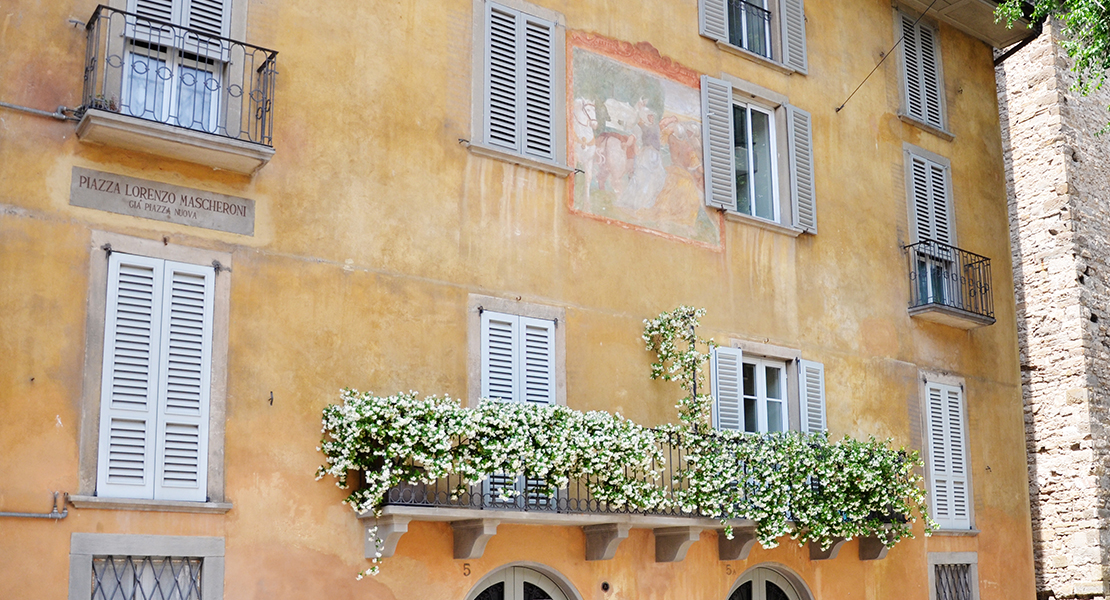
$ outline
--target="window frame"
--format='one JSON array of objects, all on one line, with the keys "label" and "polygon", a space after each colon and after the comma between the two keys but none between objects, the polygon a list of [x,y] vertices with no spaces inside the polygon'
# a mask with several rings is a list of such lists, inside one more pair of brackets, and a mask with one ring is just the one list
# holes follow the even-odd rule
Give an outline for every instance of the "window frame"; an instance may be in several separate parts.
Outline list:
[{"label": "window frame", "polygon": [[[763,8],[770,13],[768,48],[769,57],[732,43],[729,23],[729,0],[698,0],[699,20],[699,35],[714,41],[721,50],[766,66],[786,74],[798,73],[804,75],[808,73],[808,52],[806,38],[805,8],[803,0],[767,0],[766,4],[778,4],[772,8]],[[802,44],[793,51],[800,52],[801,56],[788,60],[787,39],[790,22],[795,25],[795,34],[801,37],[794,42]],[[716,10],[723,11],[718,15],[722,22],[714,23]],[[789,23],[783,16],[789,12],[794,15]],[[721,2],[723,5],[709,6],[708,1]],[[797,2],[793,7],[787,6],[791,2]],[[741,40],[746,36],[746,32],[741,35]]]},{"label": "window frame", "polygon": [[[936,92],[939,104],[940,124],[930,123],[927,119],[911,115],[909,107],[909,68],[903,32],[903,18],[918,19],[920,14],[903,6],[893,8],[894,41],[903,40],[898,46],[898,79],[900,104],[898,114],[900,120],[936,135],[950,142],[956,137],[951,133],[947,105],[944,68],[941,47],[940,26],[934,19],[921,15],[916,27],[929,27],[933,33],[937,87]],[[921,90],[924,95],[925,90],[923,81]]]},{"label": "window frame", "polygon": [[[745,126],[748,160],[748,201],[751,212],[745,213],[737,209],[730,211],[738,214],[782,225],[782,211],[780,202],[782,183],[780,179],[780,169],[779,164],[782,153],[778,144],[778,120],[775,109],[769,108],[756,102],[737,101],[734,95],[733,104],[733,126],[735,131],[735,114],[737,108],[743,108],[746,121]],[[770,167],[771,171],[771,198],[773,218],[756,215],[755,189],[754,166],[756,159],[752,112],[758,112],[767,116],[769,127],[769,141],[768,148],[771,153]],[[733,174],[739,174],[734,151],[733,160]],[[739,196],[736,203],[739,204]]]},{"label": "window frame", "polygon": [[566,371],[565,308],[539,304],[512,299],[473,294],[468,297],[467,315],[468,343],[468,406],[476,408],[482,396],[482,312],[486,311],[550,321],[554,322],[555,381],[553,404],[566,406]]},{"label": "window frame", "polygon": [[[785,419],[784,424],[784,431],[806,431],[803,420],[807,412],[803,403],[802,382],[804,368],[808,366],[819,366],[821,373],[821,403],[823,423],[827,431],[827,395],[823,364],[803,358],[799,349],[735,338],[725,347],[741,351],[742,355],[741,363],[760,361],[764,363],[774,363],[783,365],[785,381],[783,386]],[[709,382],[713,398],[712,419],[714,429],[719,428],[718,420],[717,377],[716,372],[711,372]],[[740,381],[741,403],[743,396],[743,381]]]},{"label": "window frame", "polygon": [[938,600],[936,592],[936,566],[951,564],[967,565],[969,569],[969,578],[971,582],[972,597],[966,600],[980,600],[979,583],[977,564],[977,552],[927,552],[929,600]]},{"label": "window frame", "polygon": [[970,421],[968,395],[965,379],[943,372],[920,371],[918,390],[922,437],[921,452],[924,463],[924,474],[930,506],[936,506],[932,464],[931,433],[929,421],[928,388],[930,384],[934,384],[958,388],[962,391],[960,396],[963,424],[962,430],[967,494],[967,527],[956,528],[940,526],[932,535],[977,535],[975,507],[975,497],[971,450]]},{"label": "window frame", "polygon": [[583,600],[583,597],[569,580],[560,573],[544,564],[528,561],[516,561],[494,568],[475,583],[465,596],[466,600],[474,600],[488,588],[492,585],[505,580],[506,573],[512,574],[514,569],[521,569],[525,571],[529,571],[546,579],[565,596],[567,600]]},{"label": "window frame", "polygon": [[224,594],[225,540],[220,537],[141,535],[90,533],[71,533],[68,590],[67,600],[90,600],[93,581],[93,558],[100,556],[160,557],[164,556],[198,558],[203,560],[201,583],[201,597],[205,600],[222,600]]},{"label": "window frame", "polygon": [[[179,512],[224,513],[232,508],[225,500],[224,451],[227,388],[227,357],[232,257],[229,253],[212,250],[169,244],[162,240],[153,240],[94,230],[90,236],[84,372],[81,405],[81,425],[79,445],[79,475],[78,494],[70,495],[71,503],[80,508],[92,508]],[[221,267],[214,280],[213,313],[211,348],[211,379],[208,412],[208,440],[206,486],[207,501],[161,500],[142,498],[112,498],[96,496],[100,444],[101,401],[109,260],[106,254],[105,246],[116,252],[205,266],[217,261]]]},{"label": "window frame", "polygon": [[[776,563],[760,563],[747,569],[734,581],[725,597],[731,599],[745,583],[752,582],[754,589],[756,580],[765,581],[770,578],[777,585],[793,600],[811,600],[815,597],[803,578],[783,565]],[[783,589],[784,583],[788,589]]]},{"label": "window frame", "polygon": [[[755,374],[755,394],[757,427],[754,432],[743,429],[751,433],[780,433],[790,430],[790,418],[794,412],[790,409],[791,400],[790,389],[789,361],[759,356],[751,357],[746,352],[742,360],[741,373],[745,366],[751,365]],[[772,399],[768,396],[767,389],[766,375],[769,368],[777,368],[781,370],[780,390],[782,398]],[[772,400],[782,403],[783,429],[774,431],[769,430],[769,404]],[[742,382],[741,393],[741,401],[745,402],[750,398],[744,391],[744,382]],[[745,412],[742,406],[741,413]]]},{"label": "window frame", "polygon": [[[566,120],[566,19],[561,13],[521,0],[473,0],[472,23],[471,82],[471,139],[462,141],[471,153],[535,169],[562,177],[568,176],[575,171],[568,164]],[[550,161],[516,152],[491,144],[486,137],[487,124],[486,97],[487,78],[486,65],[488,46],[485,33],[487,8],[492,3],[554,23],[554,86],[552,134],[554,159]]]}]

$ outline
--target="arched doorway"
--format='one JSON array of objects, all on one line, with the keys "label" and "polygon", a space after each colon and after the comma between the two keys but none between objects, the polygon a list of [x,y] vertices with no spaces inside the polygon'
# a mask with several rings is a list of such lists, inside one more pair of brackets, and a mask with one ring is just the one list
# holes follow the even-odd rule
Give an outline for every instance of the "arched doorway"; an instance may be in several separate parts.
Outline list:
[{"label": "arched doorway", "polygon": [[757,567],[750,570],[743,575],[728,600],[804,600],[807,596],[800,592],[795,585],[786,577],[775,570],[765,567]]},{"label": "arched doorway", "polygon": [[504,568],[488,577],[478,586],[477,593],[473,592],[467,597],[473,600],[568,600],[567,596],[553,580],[540,572],[526,567],[518,566]]}]

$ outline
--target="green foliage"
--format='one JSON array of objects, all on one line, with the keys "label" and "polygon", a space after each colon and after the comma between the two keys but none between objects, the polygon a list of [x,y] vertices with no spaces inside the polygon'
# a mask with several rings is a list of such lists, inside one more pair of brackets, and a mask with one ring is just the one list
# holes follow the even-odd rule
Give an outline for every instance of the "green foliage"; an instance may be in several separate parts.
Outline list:
[{"label": "green foliage", "polygon": [[1019,0],[1003,0],[997,8],[996,17],[1010,26],[1022,16],[1022,5],[1033,4],[1032,21],[1039,21],[1050,18],[1061,23],[1065,39],[1061,41],[1061,45],[1073,60],[1073,70],[1077,76],[1077,88],[1084,94],[1100,89],[1105,80],[1106,73],[1110,68],[1110,2],[1102,0]]}]

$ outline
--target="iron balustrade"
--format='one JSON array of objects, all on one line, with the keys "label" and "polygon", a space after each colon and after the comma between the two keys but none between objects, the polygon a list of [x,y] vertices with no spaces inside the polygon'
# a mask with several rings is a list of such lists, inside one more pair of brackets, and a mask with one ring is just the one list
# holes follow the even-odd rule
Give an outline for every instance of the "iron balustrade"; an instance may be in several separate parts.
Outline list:
[{"label": "iron balustrade", "polygon": [[87,24],[87,44],[82,105],[77,112],[79,117],[91,110],[106,111],[272,147],[273,107],[277,52],[256,46],[101,5],[97,7]]},{"label": "iron balustrade", "polygon": [[771,12],[759,5],[743,0],[729,0],[727,4],[728,8],[729,30],[729,43],[764,57],[771,58],[770,41]]},{"label": "iron balustrade", "polygon": [[927,239],[904,247],[909,257],[909,276],[911,291],[910,309],[932,306],[948,307],[983,317],[994,319],[994,313],[990,259],[949,245]]}]

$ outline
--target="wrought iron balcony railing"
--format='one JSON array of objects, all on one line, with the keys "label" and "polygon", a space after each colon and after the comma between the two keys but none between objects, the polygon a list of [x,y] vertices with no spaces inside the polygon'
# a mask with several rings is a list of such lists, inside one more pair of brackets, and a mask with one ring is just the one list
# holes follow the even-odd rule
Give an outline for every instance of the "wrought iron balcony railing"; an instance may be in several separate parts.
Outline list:
[{"label": "wrought iron balcony railing", "polygon": [[729,43],[764,57],[771,58],[770,42],[771,38],[770,30],[772,13],[761,6],[745,0],[729,0],[727,5],[728,9],[729,29]]},{"label": "wrought iron balcony railing", "polygon": [[962,327],[991,324],[995,322],[990,259],[983,256],[931,240],[924,240],[905,247],[909,260],[909,277],[911,293],[910,314],[926,316],[931,312],[940,312],[943,316],[933,319]]},{"label": "wrought iron balcony railing", "polygon": [[87,23],[87,48],[82,105],[78,114],[91,110],[105,111],[272,147],[273,105],[277,52],[256,46],[100,5]]}]

